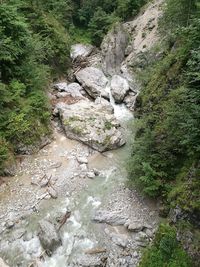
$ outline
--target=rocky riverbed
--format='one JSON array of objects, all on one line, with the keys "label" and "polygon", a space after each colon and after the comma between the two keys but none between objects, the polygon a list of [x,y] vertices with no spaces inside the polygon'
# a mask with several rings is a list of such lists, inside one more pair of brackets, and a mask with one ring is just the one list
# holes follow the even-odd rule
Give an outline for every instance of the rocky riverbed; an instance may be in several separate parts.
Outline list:
[{"label": "rocky riverbed", "polygon": [[[90,45],[77,44],[72,46],[71,53],[73,68],[67,80],[61,81],[53,85],[49,92],[49,96],[52,106],[52,125],[53,133],[51,142],[34,155],[20,156],[16,168],[14,177],[2,177],[0,187],[0,266],[5,266],[3,260],[11,267],[32,267],[36,266],[49,267],[75,267],[82,266],[133,267],[138,265],[142,250],[151,241],[158,223],[157,206],[149,200],[139,195],[137,191],[128,189],[126,185],[126,164],[130,147],[130,125],[133,119],[134,104],[139,88],[130,67],[130,62],[146,49],[144,45],[133,53],[129,46],[134,46],[139,37],[133,33],[136,27],[134,23],[117,25],[105,38],[99,51]],[[160,0],[157,4],[150,4],[146,12],[141,14],[135,21],[139,21],[139,27],[147,28],[144,43],[151,37],[152,45],[156,32],[156,27],[147,27],[149,23],[154,24],[159,15]],[[145,14],[149,15],[144,19]]]}]

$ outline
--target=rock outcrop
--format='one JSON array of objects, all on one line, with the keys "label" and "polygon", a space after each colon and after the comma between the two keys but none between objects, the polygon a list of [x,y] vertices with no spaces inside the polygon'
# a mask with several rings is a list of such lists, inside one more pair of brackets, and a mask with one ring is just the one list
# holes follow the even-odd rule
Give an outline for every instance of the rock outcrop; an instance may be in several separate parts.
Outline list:
[{"label": "rock outcrop", "polygon": [[80,58],[84,60],[87,57],[91,54],[94,48],[92,45],[86,44],[74,44],[76,45],[72,45],[70,55],[73,61],[77,59],[81,59]]},{"label": "rock outcrop", "polygon": [[68,137],[82,142],[96,150],[101,152],[117,148],[125,144],[121,128],[119,123],[111,112],[110,108],[100,104],[96,104],[86,99],[72,105],[59,105],[58,108],[63,127],[67,136]]},{"label": "rock outcrop", "polygon": [[129,85],[127,81],[127,80],[122,77],[118,75],[114,75],[112,78],[111,83],[111,91],[112,95],[115,100],[116,103],[121,103],[125,97],[129,90]]},{"label": "rock outcrop", "polygon": [[46,250],[49,255],[51,255],[60,245],[61,247],[61,239],[55,228],[53,224],[46,220],[41,220],[39,223],[39,229],[40,227],[39,235],[39,239],[43,248]]},{"label": "rock outcrop", "polygon": [[129,41],[129,37],[127,32],[122,24],[118,24],[113,27],[113,28],[106,36],[103,41],[101,46],[103,59],[103,69],[104,73],[111,76],[115,74],[119,74],[120,72],[121,65],[125,58],[125,52]]},{"label": "rock outcrop", "polygon": [[105,89],[108,83],[108,80],[104,74],[100,69],[93,67],[87,67],[83,69],[76,73],[76,78],[87,92],[91,97],[95,99],[100,96],[102,96],[106,98],[109,98],[109,96]]}]

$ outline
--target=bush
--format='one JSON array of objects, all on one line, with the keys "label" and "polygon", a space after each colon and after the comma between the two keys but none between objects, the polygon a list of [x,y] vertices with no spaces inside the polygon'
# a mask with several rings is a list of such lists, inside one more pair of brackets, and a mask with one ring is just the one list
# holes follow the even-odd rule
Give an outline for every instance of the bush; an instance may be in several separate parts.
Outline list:
[{"label": "bush", "polygon": [[155,239],[152,246],[145,251],[144,253],[140,264],[139,267],[188,267],[193,266],[191,261],[176,239],[176,230],[172,227],[166,224],[161,224],[156,234]]}]

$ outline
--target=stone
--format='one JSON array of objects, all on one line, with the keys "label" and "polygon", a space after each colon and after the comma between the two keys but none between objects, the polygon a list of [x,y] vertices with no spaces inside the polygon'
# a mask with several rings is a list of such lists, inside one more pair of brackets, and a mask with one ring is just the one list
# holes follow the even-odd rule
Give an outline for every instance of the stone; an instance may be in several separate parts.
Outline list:
[{"label": "stone", "polygon": [[103,60],[103,70],[106,75],[110,75],[111,76],[115,74],[119,74],[120,72],[121,65],[125,58],[126,47],[127,47],[129,40],[129,36],[123,25],[119,23],[119,24],[114,25],[113,29],[106,35],[101,45]]},{"label": "stone", "polygon": [[11,220],[9,220],[5,223],[7,224],[5,225],[7,229],[10,229],[14,227],[15,226],[15,222]]},{"label": "stone", "polygon": [[106,110],[110,113],[114,113],[114,109],[110,102],[104,98],[100,97],[98,97],[97,99],[96,97],[95,104],[96,104],[102,107],[103,110]]},{"label": "stone", "polygon": [[92,171],[91,171],[87,173],[87,177],[90,179],[94,179],[95,177],[95,173]]},{"label": "stone", "polygon": [[55,228],[53,224],[52,224],[48,221],[43,219],[39,222],[39,226],[40,230],[38,235],[39,237],[40,242],[42,246],[47,252],[50,256],[60,245],[61,247],[61,239]]},{"label": "stone", "polygon": [[87,99],[85,99],[71,105],[60,106],[62,107],[57,109],[59,109],[59,113],[63,127],[67,137],[73,139],[80,141],[98,151],[101,152],[118,148],[125,144],[123,132],[119,122],[118,122],[113,114],[111,114],[100,105],[92,102]]},{"label": "stone", "polygon": [[130,93],[126,96],[125,97],[123,101],[127,107],[128,108],[132,111],[133,111],[135,107],[135,103],[137,96],[138,95],[134,93]]},{"label": "stone", "polygon": [[116,103],[121,103],[125,97],[129,90],[129,85],[126,79],[118,75],[114,75],[111,80],[111,92],[114,99]]},{"label": "stone", "polygon": [[106,98],[109,99],[109,95],[107,91],[105,89],[108,83],[108,80],[102,71],[102,70],[99,69],[94,67],[87,67],[83,69],[76,73],[76,78],[83,87],[92,98],[96,99],[96,98],[101,96]]},{"label": "stone", "polygon": [[88,164],[88,159],[85,157],[77,157],[77,161],[81,164]]},{"label": "stone", "polygon": [[81,85],[75,82],[68,84],[66,83],[68,82],[60,82],[62,83],[58,83],[54,84],[54,88],[58,90],[59,92],[56,94],[57,98],[61,98],[69,96],[71,96],[75,98],[80,97],[80,98],[83,97],[81,91],[84,89],[80,86]]},{"label": "stone", "polygon": [[74,264],[76,264],[73,266],[88,267],[101,267],[105,266],[105,262],[107,258],[105,255],[104,257],[105,253],[101,253],[103,254],[89,255],[91,254],[80,255]]},{"label": "stone", "polygon": [[88,169],[87,164],[82,164],[81,163],[80,168],[82,172],[86,172]]},{"label": "stone", "polygon": [[66,92],[59,92],[56,94],[57,98],[64,98],[68,96],[69,94]]},{"label": "stone", "polygon": [[78,83],[74,82],[75,83],[70,83],[68,86],[68,91],[71,95],[73,97],[82,97],[82,93],[81,92],[83,89]]},{"label": "stone", "polygon": [[119,246],[125,248],[128,246],[128,240],[127,236],[120,234],[112,234],[112,237],[111,238],[114,243]]},{"label": "stone", "polygon": [[126,223],[127,219],[127,218],[121,215],[120,213],[111,211],[111,212],[104,210],[97,210],[92,219],[95,222],[101,223],[105,223],[111,225],[124,225]]},{"label": "stone", "polygon": [[54,199],[58,198],[58,194],[56,190],[54,188],[50,187],[48,187],[47,191],[52,198]]},{"label": "stone", "polygon": [[59,82],[61,83],[57,83],[52,86],[57,90],[61,92],[63,91],[67,91],[67,87],[68,87],[66,82]]},{"label": "stone", "polygon": [[86,58],[91,54],[94,48],[92,45],[86,44],[73,44],[71,48],[70,55],[73,61],[77,59],[81,59],[80,58],[84,60]]}]

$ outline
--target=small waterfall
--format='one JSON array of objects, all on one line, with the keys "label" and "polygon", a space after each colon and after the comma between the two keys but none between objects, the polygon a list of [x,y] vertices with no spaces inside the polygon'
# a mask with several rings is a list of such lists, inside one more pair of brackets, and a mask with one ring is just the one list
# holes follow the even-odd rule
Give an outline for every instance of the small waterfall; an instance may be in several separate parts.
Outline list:
[{"label": "small waterfall", "polygon": [[110,100],[110,104],[113,106],[114,110],[114,114],[116,118],[120,121],[127,121],[134,117],[133,116],[132,112],[128,109],[124,103],[122,104],[116,104],[111,92],[111,89],[110,85],[107,85],[106,90],[105,88],[106,92],[108,92]]}]

